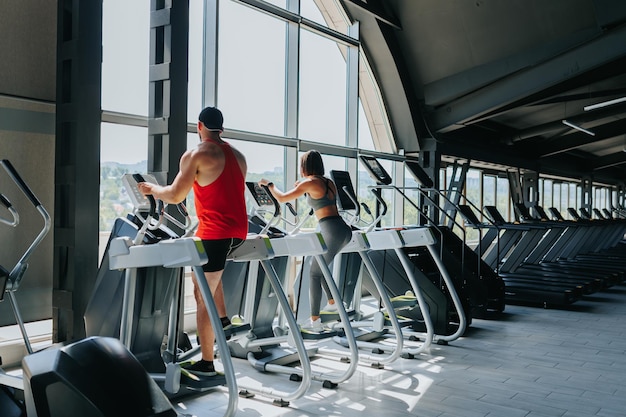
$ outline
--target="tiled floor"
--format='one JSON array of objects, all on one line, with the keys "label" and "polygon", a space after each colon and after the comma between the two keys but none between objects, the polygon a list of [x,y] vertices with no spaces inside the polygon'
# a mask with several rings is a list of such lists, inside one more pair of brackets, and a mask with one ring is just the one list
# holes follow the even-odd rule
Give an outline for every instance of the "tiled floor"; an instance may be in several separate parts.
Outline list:
[{"label": "tiled floor", "polygon": [[[626,286],[618,286],[578,302],[564,310],[508,305],[503,315],[492,320],[474,320],[466,335],[447,346],[435,345],[416,359],[400,359],[383,369],[374,369],[365,365],[359,367],[354,375],[336,389],[326,389],[315,381],[306,395],[291,402],[288,407],[277,407],[269,400],[260,396],[250,399],[239,398],[237,416],[331,416],[352,417],[373,416],[398,417],[407,415],[441,417],[548,417],[626,416]],[[228,399],[224,387],[198,397],[185,399],[176,404],[177,410],[185,416],[224,416]],[[234,359],[239,382],[257,383],[283,390],[292,390],[293,386],[286,376],[257,372],[246,361]],[[337,362],[320,359],[312,361],[313,369],[343,366]]]}]

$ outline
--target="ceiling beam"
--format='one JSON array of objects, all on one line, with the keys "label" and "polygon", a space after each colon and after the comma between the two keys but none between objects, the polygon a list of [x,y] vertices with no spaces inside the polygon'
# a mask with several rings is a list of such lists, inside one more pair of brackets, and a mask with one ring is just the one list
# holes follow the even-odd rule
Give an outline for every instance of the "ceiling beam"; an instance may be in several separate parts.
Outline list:
[{"label": "ceiling beam", "polygon": [[346,2],[356,7],[369,14],[379,21],[384,23],[398,30],[403,30],[399,20],[385,12],[381,6],[381,3],[374,2],[370,0],[370,2],[366,2],[361,0],[343,0]]},{"label": "ceiling beam", "polygon": [[612,154],[608,155],[592,160],[591,165],[593,170],[595,171],[604,169],[618,165],[626,164],[626,152],[619,152]]},{"label": "ceiling beam", "polygon": [[448,132],[464,126],[481,115],[496,112],[517,101],[579,76],[600,66],[608,64],[626,55],[626,50],[623,46],[626,42],[626,27],[621,27],[604,35],[537,65],[514,73],[465,96],[449,102],[429,114],[430,128],[438,132]]},{"label": "ceiling beam", "polygon": [[[617,105],[609,106],[572,116],[567,117],[567,120],[576,124],[583,124],[593,120],[620,115],[626,112],[626,103]],[[559,119],[516,132],[514,135],[503,139],[503,143],[513,143],[541,135],[555,130],[559,130],[563,129],[562,119]]]},{"label": "ceiling beam", "polygon": [[429,82],[423,86],[425,102],[426,106],[437,107],[498,81],[512,74],[532,67],[540,63],[545,62],[562,53],[586,42],[598,36],[598,30],[596,28],[571,34],[567,37],[544,45],[540,48],[531,48],[514,54],[505,58],[475,66],[454,74]]},{"label": "ceiling beam", "polygon": [[557,139],[554,139],[541,146],[539,150],[542,158],[554,155],[571,150],[620,135],[626,132],[626,120],[623,119],[618,121],[598,126],[591,129],[596,134],[593,137],[581,132],[578,132],[562,136]]}]

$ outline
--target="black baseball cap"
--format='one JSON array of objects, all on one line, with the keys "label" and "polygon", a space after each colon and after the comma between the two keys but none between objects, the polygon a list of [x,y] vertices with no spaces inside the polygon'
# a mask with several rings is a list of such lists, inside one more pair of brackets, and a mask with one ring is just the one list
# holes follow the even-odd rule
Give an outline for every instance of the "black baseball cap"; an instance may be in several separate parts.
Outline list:
[{"label": "black baseball cap", "polygon": [[220,110],[214,107],[206,107],[201,111],[199,115],[198,120],[203,123],[208,130],[217,131],[223,131],[223,116]]}]

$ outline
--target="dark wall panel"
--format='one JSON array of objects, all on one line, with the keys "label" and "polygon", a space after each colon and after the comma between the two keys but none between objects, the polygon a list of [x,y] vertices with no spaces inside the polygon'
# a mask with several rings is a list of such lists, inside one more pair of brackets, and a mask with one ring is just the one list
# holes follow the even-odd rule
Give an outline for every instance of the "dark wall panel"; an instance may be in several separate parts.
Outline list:
[{"label": "dark wall panel", "polygon": [[54,101],[56,92],[56,40],[57,1],[27,0],[0,0],[0,94],[32,98],[49,101]]},{"label": "dark wall panel", "polygon": [[[54,146],[55,122],[54,105],[4,97],[0,96],[0,159],[8,159],[21,177],[52,217],[54,216]],[[0,192],[8,198],[20,215],[20,222],[15,228],[0,223],[0,264],[8,270],[13,268],[43,227],[44,223],[43,218],[30,201],[16,185],[3,168],[0,168]],[[28,260],[28,266],[18,290],[15,294],[23,317],[27,321],[49,319],[52,315],[52,263],[53,234],[52,229],[41,244],[34,251]],[[0,325],[13,324],[15,320],[8,299],[0,303]],[[6,210],[2,209],[2,218],[11,218]]]}]

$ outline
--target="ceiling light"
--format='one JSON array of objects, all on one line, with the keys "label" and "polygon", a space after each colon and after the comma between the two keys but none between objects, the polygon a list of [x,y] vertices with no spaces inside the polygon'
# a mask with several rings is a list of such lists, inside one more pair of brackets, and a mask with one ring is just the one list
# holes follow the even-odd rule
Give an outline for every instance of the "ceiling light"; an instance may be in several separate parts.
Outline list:
[{"label": "ceiling light", "polygon": [[626,97],[621,97],[623,98],[619,98],[599,103],[583,107],[586,112],[587,111],[608,106],[622,102],[626,101]]},{"label": "ceiling light", "polygon": [[580,131],[592,136],[595,136],[595,133],[587,129],[583,128],[568,121],[564,119],[563,121],[562,119],[562,123],[572,128]]}]

